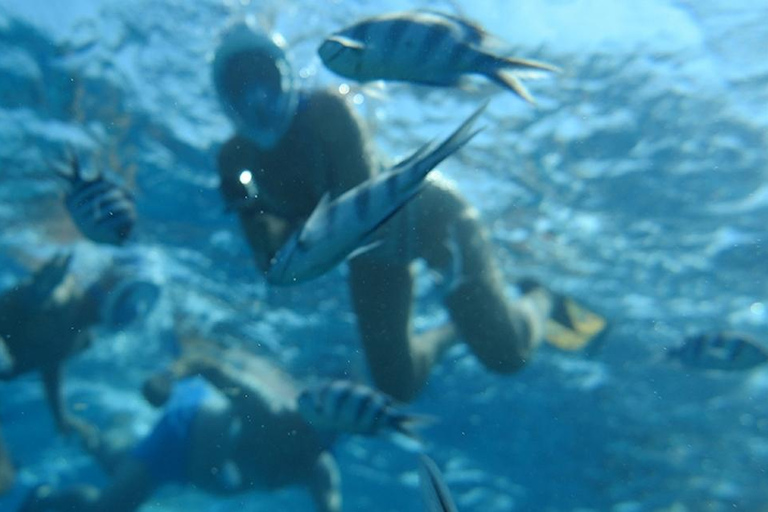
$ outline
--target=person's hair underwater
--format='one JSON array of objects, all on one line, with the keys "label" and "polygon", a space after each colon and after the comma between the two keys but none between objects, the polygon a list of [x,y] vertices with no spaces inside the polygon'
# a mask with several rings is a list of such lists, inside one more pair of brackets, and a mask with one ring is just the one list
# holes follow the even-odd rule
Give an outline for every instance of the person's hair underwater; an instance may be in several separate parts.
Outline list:
[{"label": "person's hair underwater", "polygon": [[156,408],[163,407],[170,397],[173,391],[175,380],[173,376],[170,372],[160,372],[146,379],[142,386],[142,395],[149,404]]},{"label": "person's hair underwater", "polygon": [[236,129],[260,147],[269,149],[278,143],[290,126],[298,104],[299,93],[293,70],[286,56],[283,39],[278,35],[270,36],[249,20],[235,22],[223,31],[213,62],[213,81],[220,102],[227,116],[234,122]]}]

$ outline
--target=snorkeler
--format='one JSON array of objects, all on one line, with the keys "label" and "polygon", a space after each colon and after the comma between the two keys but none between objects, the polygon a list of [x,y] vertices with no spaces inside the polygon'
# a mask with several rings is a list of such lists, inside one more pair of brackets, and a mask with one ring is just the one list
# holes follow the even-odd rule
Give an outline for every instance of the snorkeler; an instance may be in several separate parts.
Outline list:
[{"label": "snorkeler", "polygon": [[[91,328],[98,324],[107,324],[120,329],[135,320],[140,313],[147,310],[155,298],[146,290],[157,291],[151,283],[127,280],[115,266],[111,266],[87,287],[83,287],[70,271],[71,254],[58,254],[52,257],[29,277],[0,295],[0,366],[0,381],[6,381],[31,372],[39,372],[42,377],[46,400],[58,430],[67,433],[82,427],[80,420],[66,412],[61,389],[62,368],[65,361],[88,347],[92,340]],[[0,476],[10,474],[6,468],[12,468],[6,452],[0,446]]]},{"label": "snorkeler", "polygon": [[[367,361],[376,386],[399,400],[411,400],[424,385],[432,366],[459,335],[488,369],[505,374],[520,370],[552,324],[559,328],[573,349],[584,345],[606,326],[597,315],[587,316],[588,321],[573,325],[568,316],[577,306],[530,280],[526,282],[521,299],[510,303],[504,295],[504,282],[492,254],[492,247],[475,211],[446,179],[433,172],[421,193],[379,230],[383,243],[349,261],[349,286]],[[325,90],[299,91],[281,40],[267,35],[246,22],[238,22],[225,30],[215,55],[212,78],[222,106],[237,131],[222,147],[218,156],[221,192],[228,208],[236,211],[259,270],[267,272],[273,257],[290,236],[308,217],[326,192],[334,198],[373,176],[380,166],[374,159],[369,137],[352,109],[341,95]],[[413,333],[411,315],[414,279],[411,261],[421,257],[442,279],[443,298],[453,323],[417,337]]]},{"label": "snorkeler", "polygon": [[0,380],[9,380],[23,374],[35,371],[40,372],[44,386],[46,399],[58,429],[65,432],[69,430],[72,420],[65,411],[61,394],[61,368],[66,359],[88,347],[91,342],[90,328],[99,322],[99,304],[94,292],[99,283],[89,290],[83,290],[69,272],[72,255],[58,254],[50,259],[28,278],[0,295],[0,342],[7,353],[9,365],[0,375]]},{"label": "snorkeler", "polygon": [[161,417],[147,436],[135,443],[126,442],[124,437],[104,434],[93,428],[79,430],[86,448],[114,479],[103,491],[92,486],[79,486],[58,491],[42,485],[32,492],[20,512],[39,512],[52,510],[128,512],[135,510],[150,498],[157,489],[167,483],[189,484],[215,495],[233,495],[255,490],[270,490],[292,485],[306,485],[319,512],[337,512],[341,510],[340,482],[337,465],[327,449],[333,438],[318,434],[297,412],[298,389],[289,377],[266,360],[237,349],[222,349],[199,340],[194,350],[188,350],[169,370],[158,373],[146,381],[142,393],[152,405],[164,408]]}]

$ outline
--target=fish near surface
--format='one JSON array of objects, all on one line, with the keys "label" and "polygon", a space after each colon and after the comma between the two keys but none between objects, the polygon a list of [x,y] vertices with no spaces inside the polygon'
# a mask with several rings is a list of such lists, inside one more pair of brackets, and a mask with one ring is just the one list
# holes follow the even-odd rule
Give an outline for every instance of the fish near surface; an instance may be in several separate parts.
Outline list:
[{"label": "fish near surface", "polygon": [[535,101],[520,79],[545,72],[558,72],[560,68],[543,62],[500,55],[495,48],[499,46],[498,40],[477,25],[458,17],[428,10],[415,10],[387,14],[365,19],[326,38],[317,51],[325,66],[336,74],[361,82],[380,80],[402,81],[443,87],[458,86],[464,76],[474,74],[485,76],[494,82],[512,91],[532,105]]},{"label": "fish near surface", "polygon": [[100,173],[91,178],[84,178],[78,158],[74,153],[70,158],[70,168],[68,172],[58,170],[59,174],[70,183],[70,189],[65,198],[65,204],[75,224],[83,235],[95,242],[121,246],[130,235],[137,218],[133,196],[128,190],[109,180]]},{"label": "fish near surface", "polygon": [[307,387],[299,395],[297,401],[299,411],[306,421],[316,427],[342,432],[367,436],[397,434],[419,444],[418,437],[412,428],[416,425],[430,423],[435,421],[432,417],[410,414],[399,408],[391,397],[374,389],[347,380],[336,380]]},{"label": "fish near surface", "polygon": [[681,345],[670,350],[669,357],[678,360],[686,366],[708,370],[738,371],[747,370],[768,362],[768,350],[750,336],[741,333],[725,332],[703,333],[687,338]]},{"label": "fish near surface", "polygon": [[479,129],[473,129],[474,123],[486,107],[486,102],[471,115],[446,139],[433,149],[431,144],[426,144],[410,156],[386,171],[376,175],[332,200],[326,193],[304,224],[290,236],[271,261],[265,277],[269,283],[277,285],[296,284],[322,275],[349,257],[353,257],[375,244],[372,239],[374,232],[397,212],[422,189],[426,175],[443,160],[461,148],[478,133]]}]

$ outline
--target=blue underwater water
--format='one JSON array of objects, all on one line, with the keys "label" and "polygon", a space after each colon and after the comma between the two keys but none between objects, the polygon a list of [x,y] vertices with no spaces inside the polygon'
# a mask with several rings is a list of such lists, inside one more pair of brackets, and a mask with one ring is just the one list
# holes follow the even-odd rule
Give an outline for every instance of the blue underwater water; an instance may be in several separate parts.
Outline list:
[{"label": "blue underwater water", "polygon": [[[144,321],[120,331],[101,329],[92,348],[67,363],[64,386],[68,406],[103,424],[112,422],[145,432],[155,415],[136,392],[144,376],[174,358],[171,306],[194,318],[200,330],[270,358],[299,379],[321,376],[367,378],[341,267],[309,284],[270,289],[258,274],[234,216],[224,214],[215,169],[215,152],[232,131],[215,98],[209,68],[218,32],[232,18],[249,12],[284,35],[304,85],[345,87],[374,134],[377,150],[394,159],[451,130],[485,98],[491,98],[482,133],[441,168],[482,213],[512,295],[514,279],[530,275],[585,302],[608,318],[612,328],[597,351],[571,354],[544,345],[525,369],[508,377],[491,374],[462,346],[452,348],[410,409],[442,418],[423,433],[461,511],[768,511],[768,368],[726,374],[691,370],[666,359],[666,351],[692,332],[734,328],[768,342],[768,46],[766,0],[610,0],[334,1],[4,0],[0,12],[0,290],[12,286],[42,260],[62,249],[74,250],[74,271],[85,279],[114,255],[126,257],[163,286],[160,301]],[[393,85],[362,88],[325,70],[315,50],[325,35],[365,15],[427,6],[467,16],[512,45],[518,54],[559,65],[562,74],[526,83],[538,100],[536,109],[480,79],[472,91]],[[0,510],[14,511],[28,488],[38,483],[106,482],[105,477],[75,442],[56,433],[35,374],[0,384],[0,426],[20,473],[18,485],[0,499]],[[62,205],[63,186],[49,165],[66,143],[92,149],[91,162],[109,169],[134,192],[139,216],[132,241],[124,248],[102,247],[79,236]],[[422,511],[414,456],[383,440],[349,437],[335,447],[342,474],[345,510]],[[221,499],[179,486],[159,491],[142,511],[312,510],[306,494],[294,488]],[[415,325],[422,330],[448,321],[425,270],[419,269]]]}]

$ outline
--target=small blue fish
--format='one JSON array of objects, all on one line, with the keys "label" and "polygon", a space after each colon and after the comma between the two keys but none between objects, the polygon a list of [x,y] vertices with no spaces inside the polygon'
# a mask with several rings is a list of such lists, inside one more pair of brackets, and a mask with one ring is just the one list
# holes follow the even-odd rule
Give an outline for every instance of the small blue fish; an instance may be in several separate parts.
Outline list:
[{"label": "small blue fish", "polygon": [[374,436],[380,434],[398,434],[418,443],[418,437],[412,429],[414,425],[436,421],[432,417],[410,414],[398,408],[391,397],[371,388],[345,380],[337,380],[305,388],[298,396],[298,410],[307,422],[317,427],[366,436]]},{"label": "small blue fish", "polygon": [[512,91],[532,105],[535,101],[520,79],[544,72],[559,72],[558,68],[549,64],[537,61],[497,55],[500,42],[477,25],[457,17],[430,10],[416,10],[386,14],[366,19],[330,35],[319,47],[318,52],[325,66],[341,76],[362,82],[381,80],[403,81],[434,86],[458,86],[465,75],[475,74],[482,75]]},{"label": "small blue fish", "polygon": [[768,350],[751,337],[740,333],[732,332],[716,332],[699,334],[688,338],[679,346],[669,350],[669,357],[679,360],[683,365],[701,369],[709,369],[729,371],[735,371],[751,369],[768,361]]},{"label": "small blue fish", "polygon": [[131,233],[137,217],[133,196],[128,190],[110,181],[100,173],[93,178],[84,178],[81,169],[78,157],[73,152],[70,158],[70,169],[66,171],[58,170],[59,174],[69,182],[70,189],[65,198],[65,203],[74,222],[83,235],[95,242],[116,245],[122,245]]},{"label": "small blue fish", "polygon": [[266,274],[267,281],[272,284],[281,285],[294,284],[318,277],[346,259],[353,257],[381,243],[372,239],[376,230],[396,213],[422,189],[426,176],[439,163],[462,147],[477,134],[479,130],[473,130],[473,125],[488,103],[478,109],[442,143],[432,150],[431,144],[424,145],[413,154],[390,169],[367,180],[333,200],[326,194],[313,211],[308,219],[288,240],[275,255]]},{"label": "small blue fish", "polygon": [[419,455],[419,478],[423,501],[427,512],[458,512],[447,486],[444,481],[443,477],[434,461],[425,454]]}]

